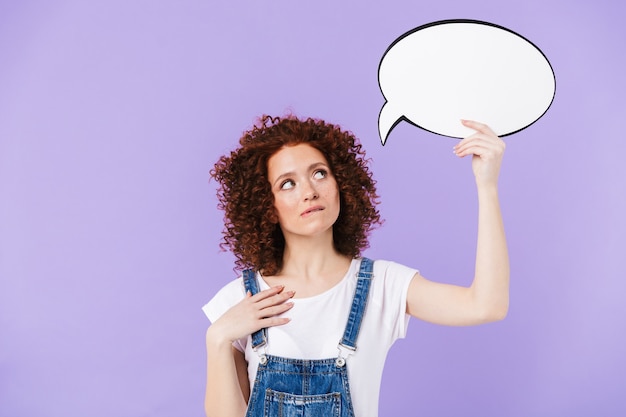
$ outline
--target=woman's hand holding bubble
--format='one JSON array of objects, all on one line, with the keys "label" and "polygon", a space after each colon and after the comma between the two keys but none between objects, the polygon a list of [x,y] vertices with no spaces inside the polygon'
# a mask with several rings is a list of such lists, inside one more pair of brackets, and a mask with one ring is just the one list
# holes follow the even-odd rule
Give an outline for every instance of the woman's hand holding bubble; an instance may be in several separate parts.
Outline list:
[{"label": "woman's hand holding bubble", "polygon": [[497,136],[489,126],[475,121],[467,120],[461,120],[462,124],[467,127],[477,132],[465,138],[454,146],[454,153],[461,158],[472,154],[472,167],[476,180],[478,186],[497,186],[500,168],[505,148],[505,144],[503,140]]}]

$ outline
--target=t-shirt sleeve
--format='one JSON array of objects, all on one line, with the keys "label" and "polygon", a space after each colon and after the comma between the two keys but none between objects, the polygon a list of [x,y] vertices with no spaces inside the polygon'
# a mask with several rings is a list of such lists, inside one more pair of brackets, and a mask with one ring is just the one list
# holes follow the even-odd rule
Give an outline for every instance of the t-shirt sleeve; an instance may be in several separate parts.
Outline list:
[{"label": "t-shirt sleeve", "polygon": [[410,316],[406,312],[406,304],[409,285],[412,279],[418,270],[394,262],[384,261],[375,261],[374,287],[378,294],[373,298],[381,303],[382,319],[384,324],[388,327],[392,341],[406,336]]},{"label": "t-shirt sleeve", "polygon": [[[240,278],[230,282],[230,283],[225,286],[206,304],[201,308],[211,323],[215,323],[226,311],[239,302],[245,297],[245,291],[242,279]],[[245,349],[247,338],[242,338],[233,343],[234,347],[243,352]]]}]

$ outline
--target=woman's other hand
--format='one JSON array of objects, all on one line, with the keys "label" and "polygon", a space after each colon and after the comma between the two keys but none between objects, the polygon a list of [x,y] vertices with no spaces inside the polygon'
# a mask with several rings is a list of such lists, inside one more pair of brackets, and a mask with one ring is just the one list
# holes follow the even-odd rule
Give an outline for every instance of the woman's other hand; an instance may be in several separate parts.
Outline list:
[{"label": "woman's other hand", "polygon": [[283,292],[284,287],[276,286],[259,292],[253,296],[248,292],[243,300],[229,309],[209,328],[207,336],[213,338],[214,342],[231,344],[236,340],[251,334],[263,328],[281,325],[288,323],[290,319],[285,317],[276,317],[294,307],[292,302],[286,302],[294,296],[294,291]]}]

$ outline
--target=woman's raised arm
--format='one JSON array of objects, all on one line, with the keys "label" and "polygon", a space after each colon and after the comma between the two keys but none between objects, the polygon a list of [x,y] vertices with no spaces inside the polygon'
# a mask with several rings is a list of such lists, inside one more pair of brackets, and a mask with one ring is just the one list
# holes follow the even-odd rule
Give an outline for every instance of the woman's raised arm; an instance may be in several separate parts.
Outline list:
[{"label": "woman's raised arm", "polygon": [[460,141],[453,150],[458,157],[472,156],[472,166],[477,186],[479,210],[478,217],[478,232],[474,279],[470,287],[465,287],[436,283],[416,274],[410,285],[407,300],[407,313],[426,321],[447,325],[471,325],[504,319],[508,311],[509,299],[509,261],[505,235],[498,197],[498,178],[505,145],[503,141],[486,125],[472,121],[463,121],[464,125],[477,131],[476,133]]}]

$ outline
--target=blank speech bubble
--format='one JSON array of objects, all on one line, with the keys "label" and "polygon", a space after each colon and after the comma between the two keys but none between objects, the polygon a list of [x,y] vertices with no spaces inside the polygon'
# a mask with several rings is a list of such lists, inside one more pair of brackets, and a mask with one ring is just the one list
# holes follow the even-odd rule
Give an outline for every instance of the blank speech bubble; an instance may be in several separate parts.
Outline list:
[{"label": "blank speech bubble", "polygon": [[475,120],[487,124],[501,137],[515,133],[533,124],[548,110],[554,98],[556,85],[553,69],[542,51],[527,39],[508,29],[491,23],[473,20],[447,20],[426,24],[403,34],[391,44],[381,59],[378,72],[380,89],[386,100],[379,115],[379,133],[383,146],[392,130],[402,119],[432,133],[455,138],[463,138],[475,132],[459,123],[461,119]]}]

